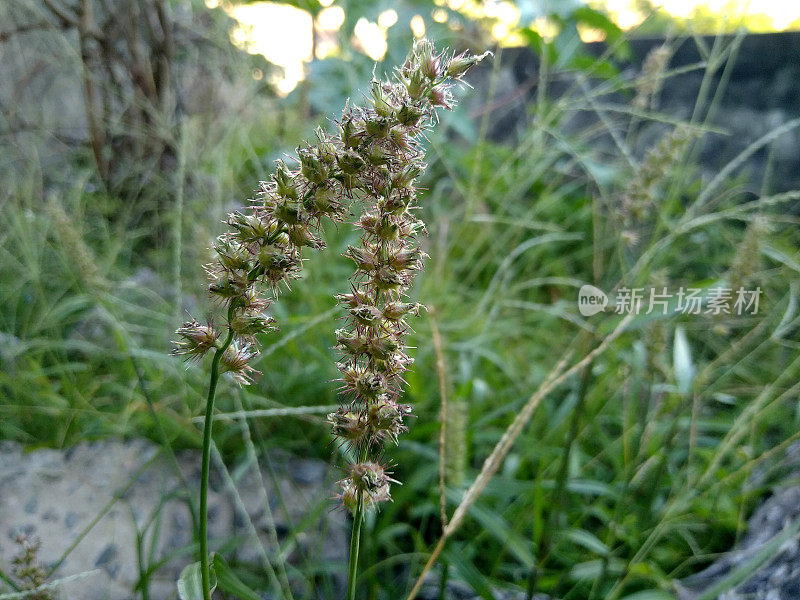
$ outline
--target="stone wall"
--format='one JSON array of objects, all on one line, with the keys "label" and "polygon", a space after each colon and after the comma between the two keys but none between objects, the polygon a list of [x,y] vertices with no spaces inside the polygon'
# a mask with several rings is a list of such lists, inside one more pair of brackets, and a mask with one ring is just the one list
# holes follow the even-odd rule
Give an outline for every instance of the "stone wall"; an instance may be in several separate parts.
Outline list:
[{"label": "stone wall", "polygon": [[[699,160],[702,169],[710,174],[717,172],[749,145],[775,128],[800,117],[800,32],[745,35],[729,66],[724,65],[714,73],[707,85],[713,95],[718,89],[722,92],[710,120],[711,125],[725,133],[711,133],[707,135]],[[527,47],[503,50],[490,132],[494,141],[511,142],[530,117],[530,108],[536,99],[539,64],[537,55]],[[677,71],[698,65],[693,69],[667,78],[658,96],[655,111],[680,119],[691,119],[706,70],[700,66],[704,59],[698,47],[698,41],[710,50],[715,44],[726,45],[734,41],[732,36],[724,36],[715,41],[714,37],[691,38],[673,41],[674,52],[669,63],[669,69]],[[800,130],[795,128],[753,154],[735,174],[746,174],[752,191],[761,191],[765,173],[769,180],[765,188],[769,193],[800,188]],[[664,43],[663,38],[631,39],[632,59],[621,67],[622,75],[631,81],[640,73],[644,59],[650,51]],[[574,76],[556,73],[550,85],[550,93],[557,97],[575,84]],[[585,111],[575,114],[568,125],[574,132],[597,121],[596,114]],[[630,103],[634,94],[624,92],[605,98],[604,102]],[[655,125],[650,134],[642,136],[646,142],[653,143],[664,129]],[[588,44],[589,53],[599,56],[606,50],[605,44]],[[477,79],[488,78],[492,66],[483,66],[474,74]],[[485,83],[476,83],[476,90],[486,89]],[[640,154],[645,148],[633,148]]]}]

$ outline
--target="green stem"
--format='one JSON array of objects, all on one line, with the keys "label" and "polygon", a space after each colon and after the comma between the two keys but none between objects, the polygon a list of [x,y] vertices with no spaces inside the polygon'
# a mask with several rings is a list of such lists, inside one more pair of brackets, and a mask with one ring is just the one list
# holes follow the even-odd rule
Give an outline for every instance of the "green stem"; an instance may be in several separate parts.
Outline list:
[{"label": "green stem", "polygon": [[[212,362],[211,374],[205,415],[202,453],[199,521],[199,537],[202,587],[204,600],[211,600],[210,574],[207,527],[207,514],[210,455],[212,434],[214,398],[219,377],[219,366],[222,356],[232,342],[234,331],[229,327],[227,336],[224,342],[215,352]],[[228,313],[228,320],[231,321],[234,308],[232,303]]]},{"label": "green stem", "polygon": [[4,582],[11,587],[14,592],[18,592],[21,591],[19,586],[6,574],[0,569],[0,581]]},{"label": "green stem", "polygon": [[360,535],[364,512],[364,503],[362,493],[363,492],[359,491],[356,511],[354,517],[351,539],[349,559],[348,586],[346,600],[355,600],[356,581],[359,551]]}]

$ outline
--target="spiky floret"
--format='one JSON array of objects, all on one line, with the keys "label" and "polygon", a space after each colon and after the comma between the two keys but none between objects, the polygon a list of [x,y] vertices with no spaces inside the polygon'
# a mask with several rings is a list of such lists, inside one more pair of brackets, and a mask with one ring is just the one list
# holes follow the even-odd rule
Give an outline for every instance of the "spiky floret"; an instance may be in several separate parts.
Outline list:
[{"label": "spiky floret", "polygon": [[210,349],[214,348],[219,337],[219,333],[215,330],[211,324],[204,325],[193,319],[179,328],[176,332],[182,339],[172,342],[175,346],[171,353],[177,356],[184,356],[190,360],[200,360]]},{"label": "spiky floret", "polygon": [[249,363],[253,357],[257,354],[257,350],[253,347],[248,345],[241,346],[236,342],[228,346],[222,355],[220,364],[222,372],[226,372],[230,373],[235,381],[241,385],[248,385],[252,380],[252,374],[260,374],[260,372],[251,367]]},{"label": "spiky floret", "polygon": [[368,508],[384,501],[391,501],[390,488],[390,483],[400,483],[390,477],[391,473],[387,470],[385,465],[372,461],[364,461],[350,465],[348,472],[348,476],[338,482],[341,491],[338,497],[346,508],[354,513],[359,501],[363,502],[364,506]]},{"label": "spiky floret", "polygon": [[[365,209],[355,225],[362,231],[360,245],[349,247],[345,255],[355,263],[350,292],[336,297],[347,310],[346,327],[336,331],[337,348],[344,355],[338,366],[342,376],[342,408],[328,417],[335,436],[356,458],[341,486],[341,501],[352,510],[357,506],[359,494],[365,507],[390,499],[388,478],[376,459],[387,442],[396,443],[398,435],[407,429],[403,421],[411,414],[411,406],[399,404],[404,374],[413,361],[406,353],[405,336],[410,329],[405,319],[418,313],[422,305],[404,302],[404,297],[427,256],[421,249],[416,236],[425,232],[424,224],[413,215],[417,196],[416,179],[426,168],[421,141],[435,122],[437,107],[451,108],[452,101],[451,84],[483,57],[438,55],[430,43],[424,40],[417,43],[391,82],[372,82],[366,107],[348,109],[340,122],[340,138],[346,151],[335,159],[342,172],[342,181],[347,189],[365,200]],[[308,155],[303,162],[308,169],[322,169],[320,156]],[[365,485],[365,478],[374,477],[376,485]]]}]

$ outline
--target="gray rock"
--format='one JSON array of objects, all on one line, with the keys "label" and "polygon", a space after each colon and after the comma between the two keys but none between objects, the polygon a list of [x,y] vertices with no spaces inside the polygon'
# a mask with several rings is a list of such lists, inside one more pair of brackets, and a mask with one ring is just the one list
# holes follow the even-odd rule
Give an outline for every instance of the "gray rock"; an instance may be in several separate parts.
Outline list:
[{"label": "gray rock", "polygon": [[38,498],[34,497],[28,500],[25,505],[24,509],[27,514],[35,514],[37,510],[38,504]]},{"label": "gray rock", "polygon": [[312,485],[324,479],[327,469],[327,465],[318,461],[303,459],[296,459],[291,462],[291,466],[290,475],[295,482],[302,485]]},{"label": "gray rock", "polygon": [[[133,590],[139,580],[137,533],[144,534],[143,556],[147,557],[154,547],[154,563],[174,552],[178,555],[153,573],[149,583],[150,598],[164,600],[176,597],[176,581],[183,567],[192,561],[192,520],[186,499],[193,498],[199,485],[200,459],[198,451],[179,452],[177,461],[190,489],[185,489],[172,464],[151,442],[138,440],[83,443],[64,451],[41,449],[26,453],[18,443],[0,442],[0,568],[4,569],[18,550],[13,540],[19,533],[41,540],[40,563],[53,566],[80,535],[89,530],[54,573],[53,579],[83,573],[91,574],[62,586],[59,597],[84,600],[129,600],[139,595]],[[243,536],[235,558],[257,564],[277,555],[271,532],[275,532],[289,561],[320,557],[345,574],[349,533],[344,513],[319,507],[330,498],[336,473],[323,462],[296,458],[280,452],[269,456],[270,469],[259,470],[252,465],[228,465],[230,476],[219,472],[212,464],[212,488],[209,493],[209,534],[212,550],[234,535]],[[319,516],[292,540],[295,525],[312,513]],[[111,507],[92,528],[91,523],[111,502]],[[334,578],[334,587],[344,585],[340,578]]]},{"label": "gray rock", "polygon": [[117,550],[116,545],[112,544],[108,544],[101,552],[95,562],[95,566],[100,567],[107,565],[107,564],[117,557]]},{"label": "gray rock", "polygon": [[[794,486],[777,492],[759,507],[748,522],[748,532],[739,545],[703,571],[675,584],[679,600],[694,600],[704,592],[724,581],[726,577],[748,564],[773,539],[795,523],[800,516],[800,486]],[[791,537],[782,545],[744,581],[733,589],[725,590],[717,596],[718,600],[797,600],[800,596],[800,543],[797,535]]]},{"label": "gray rock", "polygon": [[74,512],[67,512],[64,522],[67,529],[72,529],[77,523],[80,517],[79,517],[78,513]]}]

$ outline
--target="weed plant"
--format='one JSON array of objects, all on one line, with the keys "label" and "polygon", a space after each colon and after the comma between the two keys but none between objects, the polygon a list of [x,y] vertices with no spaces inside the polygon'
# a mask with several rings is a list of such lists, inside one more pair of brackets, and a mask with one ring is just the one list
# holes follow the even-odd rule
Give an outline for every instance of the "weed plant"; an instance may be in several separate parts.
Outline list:
[{"label": "weed plant", "polygon": [[[484,109],[474,125],[458,110],[431,137],[420,217],[428,224],[426,275],[409,291],[410,299],[432,309],[409,336],[408,345],[417,347],[404,401],[414,405],[416,418],[393,455],[394,498],[363,522],[359,595],[368,598],[409,598],[423,585],[446,586],[448,578],[466,581],[482,598],[493,598],[498,589],[546,593],[561,599],[674,598],[673,580],[696,572],[743,535],[748,514],[776,481],[786,482],[785,454],[797,439],[800,374],[797,192],[773,192],[768,173],[740,174],[747,155],[764,150],[800,126],[792,120],[765,134],[719,173],[703,174],[696,161],[705,137],[720,134],[711,124],[739,39],[731,37],[703,50],[705,79],[691,117],[682,122],[657,111],[644,95],[659,93],[640,78],[667,79],[674,74],[667,61],[650,74],[594,79],[592,69],[570,74],[571,90],[556,98],[547,93],[551,79],[564,75],[545,63],[527,124],[512,146],[487,140],[492,111]],[[90,172],[76,167],[70,186],[45,185],[37,168],[18,168],[0,194],[0,336],[1,437],[61,447],[89,438],[144,435],[171,451],[179,446],[201,447],[195,423],[205,384],[202,369],[164,358],[170,326],[185,308],[198,315],[202,276],[196,269],[232,199],[241,196],[253,174],[240,172],[242,155],[264,166],[288,143],[276,138],[264,153],[266,129],[235,119],[202,137],[200,123],[186,128],[187,192],[175,235],[142,259],[130,250],[139,235],[135,209],[110,224],[106,216],[120,201],[95,190]],[[332,299],[351,272],[341,255],[358,240],[351,230],[324,227],[329,250],[306,265],[301,284],[274,306],[283,331],[263,346],[257,368],[267,373],[246,391],[221,378],[216,446],[229,470],[249,456],[268,468],[267,448],[282,447],[308,456],[329,457],[329,430],[324,417],[335,403],[331,319],[339,312]],[[680,287],[732,287],[736,284],[763,290],[757,315],[714,314],[580,315],[576,302],[579,288],[589,283],[611,294],[623,287]],[[232,570],[253,588],[280,597],[334,597],[347,568],[308,554],[286,567],[289,586],[268,574],[306,525],[298,522],[262,566],[232,563]],[[593,124],[578,132],[568,126],[576,110],[594,114]],[[219,176],[219,196],[196,184],[200,176]],[[729,578],[730,586],[760,565],[752,562]],[[499,78],[505,61],[497,55],[489,78]]]}]

